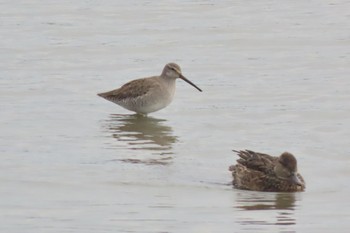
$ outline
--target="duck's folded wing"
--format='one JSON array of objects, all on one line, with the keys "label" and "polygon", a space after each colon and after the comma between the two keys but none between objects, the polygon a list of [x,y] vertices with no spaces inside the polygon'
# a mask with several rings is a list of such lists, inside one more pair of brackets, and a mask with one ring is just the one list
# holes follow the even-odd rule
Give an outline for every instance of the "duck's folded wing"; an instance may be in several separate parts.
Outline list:
[{"label": "duck's folded wing", "polygon": [[238,151],[236,150],[232,150],[235,152],[239,155],[240,158],[236,161],[240,164],[248,168],[266,173],[270,173],[273,169],[274,165],[274,163],[277,159],[278,158],[265,154],[256,152],[249,150],[242,150]]}]

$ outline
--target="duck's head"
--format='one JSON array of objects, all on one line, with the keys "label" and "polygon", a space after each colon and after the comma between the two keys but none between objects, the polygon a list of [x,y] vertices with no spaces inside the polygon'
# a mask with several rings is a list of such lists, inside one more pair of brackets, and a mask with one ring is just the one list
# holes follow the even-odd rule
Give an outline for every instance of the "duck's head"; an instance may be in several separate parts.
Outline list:
[{"label": "duck's head", "polygon": [[287,152],[283,152],[285,153],[281,154],[275,167],[274,170],[278,178],[289,181],[292,184],[302,186],[304,185],[302,181],[298,178],[297,173],[298,175],[297,168],[297,161],[294,156],[291,153]]}]

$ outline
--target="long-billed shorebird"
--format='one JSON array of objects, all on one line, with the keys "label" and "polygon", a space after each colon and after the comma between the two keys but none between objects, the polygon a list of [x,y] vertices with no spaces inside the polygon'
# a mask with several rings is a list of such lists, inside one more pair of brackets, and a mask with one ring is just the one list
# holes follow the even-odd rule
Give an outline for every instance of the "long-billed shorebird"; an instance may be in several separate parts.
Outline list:
[{"label": "long-billed shorebird", "polygon": [[143,115],[163,109],[171,103],[173,99],[175,91],[176,84],[175,80],[179,78],[185,81],[200,91],[202,90],[182,75],[181,68],[176,63],[167,63],[165,66],[160,76],[155,76],[133,80],[125,84],[121,87],[117,89],[103,93],[99,93],[98,95],[129,110]]}]

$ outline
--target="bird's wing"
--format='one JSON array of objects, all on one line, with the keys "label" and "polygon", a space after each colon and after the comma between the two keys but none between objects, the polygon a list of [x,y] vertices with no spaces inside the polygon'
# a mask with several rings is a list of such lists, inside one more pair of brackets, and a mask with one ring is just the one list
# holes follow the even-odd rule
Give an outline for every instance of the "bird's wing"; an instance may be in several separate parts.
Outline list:
[{"label": "bird's wing", "polygon": [[152,89],[156,88],[160,85],[156,82],[149,82],[148,78],[141,78],[143,79],[139,79],[131,81],[125,84],[121,87],[117,89],[108,92],[97,94],[101,97],[115,101],[121,101],[132,98],[137,98],[146,95],[150,93]]},{"label": "bird's wing", "polygon": [[276,157],[271,156],[267,154],[255,152],[250,150],[242,150],[238,151],[236,150],[232,150],[235,152],[239,155],[240,158],[236,161],[240,164],[248,168],[266,173],[270,173],[273,172],[274,165],[278,158]]}]

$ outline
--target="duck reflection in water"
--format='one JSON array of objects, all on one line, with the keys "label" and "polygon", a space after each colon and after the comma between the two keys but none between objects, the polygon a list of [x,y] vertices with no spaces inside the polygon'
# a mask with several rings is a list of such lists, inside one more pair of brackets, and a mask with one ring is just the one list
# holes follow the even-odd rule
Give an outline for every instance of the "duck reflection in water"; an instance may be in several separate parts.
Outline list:
[{"label": "duck reflection in water", "polygon": [[[245,217],[240,219],[238,222],[242,225],[295,225],[296,221],[294,217],[295,204],[296,200],[296,193],[265,193],[253,192],[241,191],[240,195],[237,199],[237,203],[235,207],[244,211],[249,211],[249,214],[244,215]],[[266,219],[262,218],[261,211],[266,211]],[[293,232],[292,230],[287,232]],[[245,216],[249,216],[248,218]]]},{"label": "duck reflection in water", "polygon": [[[172,145],[177,141],[177,137],[173,135],[173,131],[171,127],[164,125],[167,120],[150,117],[146,117],[138,114],[130,115],[111,114],[109,119],[106,122],[106,129],[119,143],[116,145],[118,148],[127,146],[126,147],[131,150],[147,150],[152,152],[152,154],[163,155],[172,155]],[[163,158],[141,160],[132,158],[120,159],[125,162],[135,163],[156,164],[167,164],[171,161],[172,157],[161,157]],[[115,148],[115,144],[113,144],[112,148]]]}]

